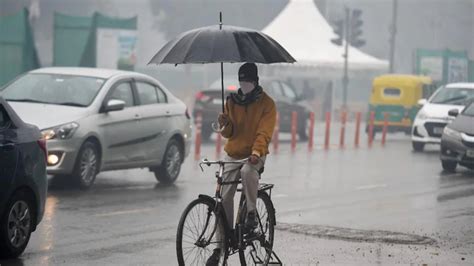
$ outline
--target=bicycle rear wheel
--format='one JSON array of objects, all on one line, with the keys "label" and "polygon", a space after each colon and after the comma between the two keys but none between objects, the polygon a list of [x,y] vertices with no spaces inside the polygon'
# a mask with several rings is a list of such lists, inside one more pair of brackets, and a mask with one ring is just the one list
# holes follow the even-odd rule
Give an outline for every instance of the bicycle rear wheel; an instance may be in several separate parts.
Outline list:
[{"label": "bicycle rear wheel", "polygon": [[[245,239],[245,250],[239,250],[239,256],[241,265],[267,265],[270,261],[273,249],[274,233],[274,227],[276,223],[275,218],[275,212],[270,198],[266,192],[259,191],[256,203],[257,216],[259,222],[254,235],[256,236],[253,236],[245,235],[241,237]],[[240,224],[244,224],[246,215],[241,215]]]},{"label": "bicycle rear wheel", "polygon": [[221,249],[219,265],[224,265],[227,259],[227,254],[226,237],[224,227],[224,221],[222,217],[217,217],[214,211],[215,201],[203,198],[198,198],[189,204],[184,211],[179,222],[176,241],[176,248],[178,261],[179,265],[205,265],[207,260],[211,255],[216,247]]}]

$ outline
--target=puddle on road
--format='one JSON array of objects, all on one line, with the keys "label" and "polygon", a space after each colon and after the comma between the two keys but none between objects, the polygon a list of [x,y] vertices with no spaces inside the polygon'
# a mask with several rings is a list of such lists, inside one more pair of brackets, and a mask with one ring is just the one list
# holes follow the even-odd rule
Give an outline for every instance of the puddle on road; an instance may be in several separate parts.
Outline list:
[{"label": "puddle on road", "polygon": [[364,230],[345,228],[325,226],[315,225],[291,224],[283,223],[279,223],[276,227],[277,230],[286,231],[293,233],[322,238],[340,240],[359,242],[378,242],[392,244],[424,245],[432,245],[436,243],[436,240],[429,237],[403,233],[379,230]]}]

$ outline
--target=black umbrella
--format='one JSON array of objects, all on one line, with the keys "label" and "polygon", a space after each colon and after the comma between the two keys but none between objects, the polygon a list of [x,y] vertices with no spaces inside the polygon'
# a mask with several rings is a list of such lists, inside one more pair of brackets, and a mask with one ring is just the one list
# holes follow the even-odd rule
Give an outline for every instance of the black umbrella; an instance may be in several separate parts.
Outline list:
[{"label": "black umbrella", "polygon": [[285,62],[292,63],[296,61],[282,46],[266,34],[255,30],[239,27],[222,25],[222,14],[220,14],[220,25],[204,27],[196,29],[183,33],[167,43],[151,60],[148,64],[177,64],[200,63],[221,63],[222,106],[224,112],[224,98],[223,63],[245,62],[262,63],[267,64]]}]

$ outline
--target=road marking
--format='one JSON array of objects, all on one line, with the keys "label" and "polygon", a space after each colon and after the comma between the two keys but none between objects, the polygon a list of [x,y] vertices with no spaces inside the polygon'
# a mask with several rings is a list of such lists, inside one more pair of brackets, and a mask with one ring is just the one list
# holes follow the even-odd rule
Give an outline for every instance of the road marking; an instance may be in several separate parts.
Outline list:
[{"label": "road marking", "polygon": [[372,189],[381,188],[387,187],[387,185],[385,184],[376,184],[372,185],[368,185],[356,187],[356,190],[368,190]]},{"label": "road marking", "polygon": [[153,210],[153,208],[145,208],[141,209],[137,209],[122,211],[112,212],[99,214],[93,215],[96,217],[104,217],[120,215],[129,214],[137,213],[146,212]]}]

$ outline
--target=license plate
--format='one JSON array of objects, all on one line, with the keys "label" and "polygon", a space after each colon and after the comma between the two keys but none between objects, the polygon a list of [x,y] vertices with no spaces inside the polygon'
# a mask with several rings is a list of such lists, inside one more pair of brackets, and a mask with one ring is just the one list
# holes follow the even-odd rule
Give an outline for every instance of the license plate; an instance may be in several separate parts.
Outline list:
[{"label": "license plate", "polygon": [[222,104],[222,100],[220,99],[213,99],[212,103],[217,105],[221,105]]},{"label": "license plate", "polygon": [[467,150],[466,154],[468,158],[469,157],[474,158],[474,150]]},{"label": "license plate", "polygon": [[434,127],[433,130],[434,134],[440,134],[440,136],[443,132],[443,128],[441,127]]}]

